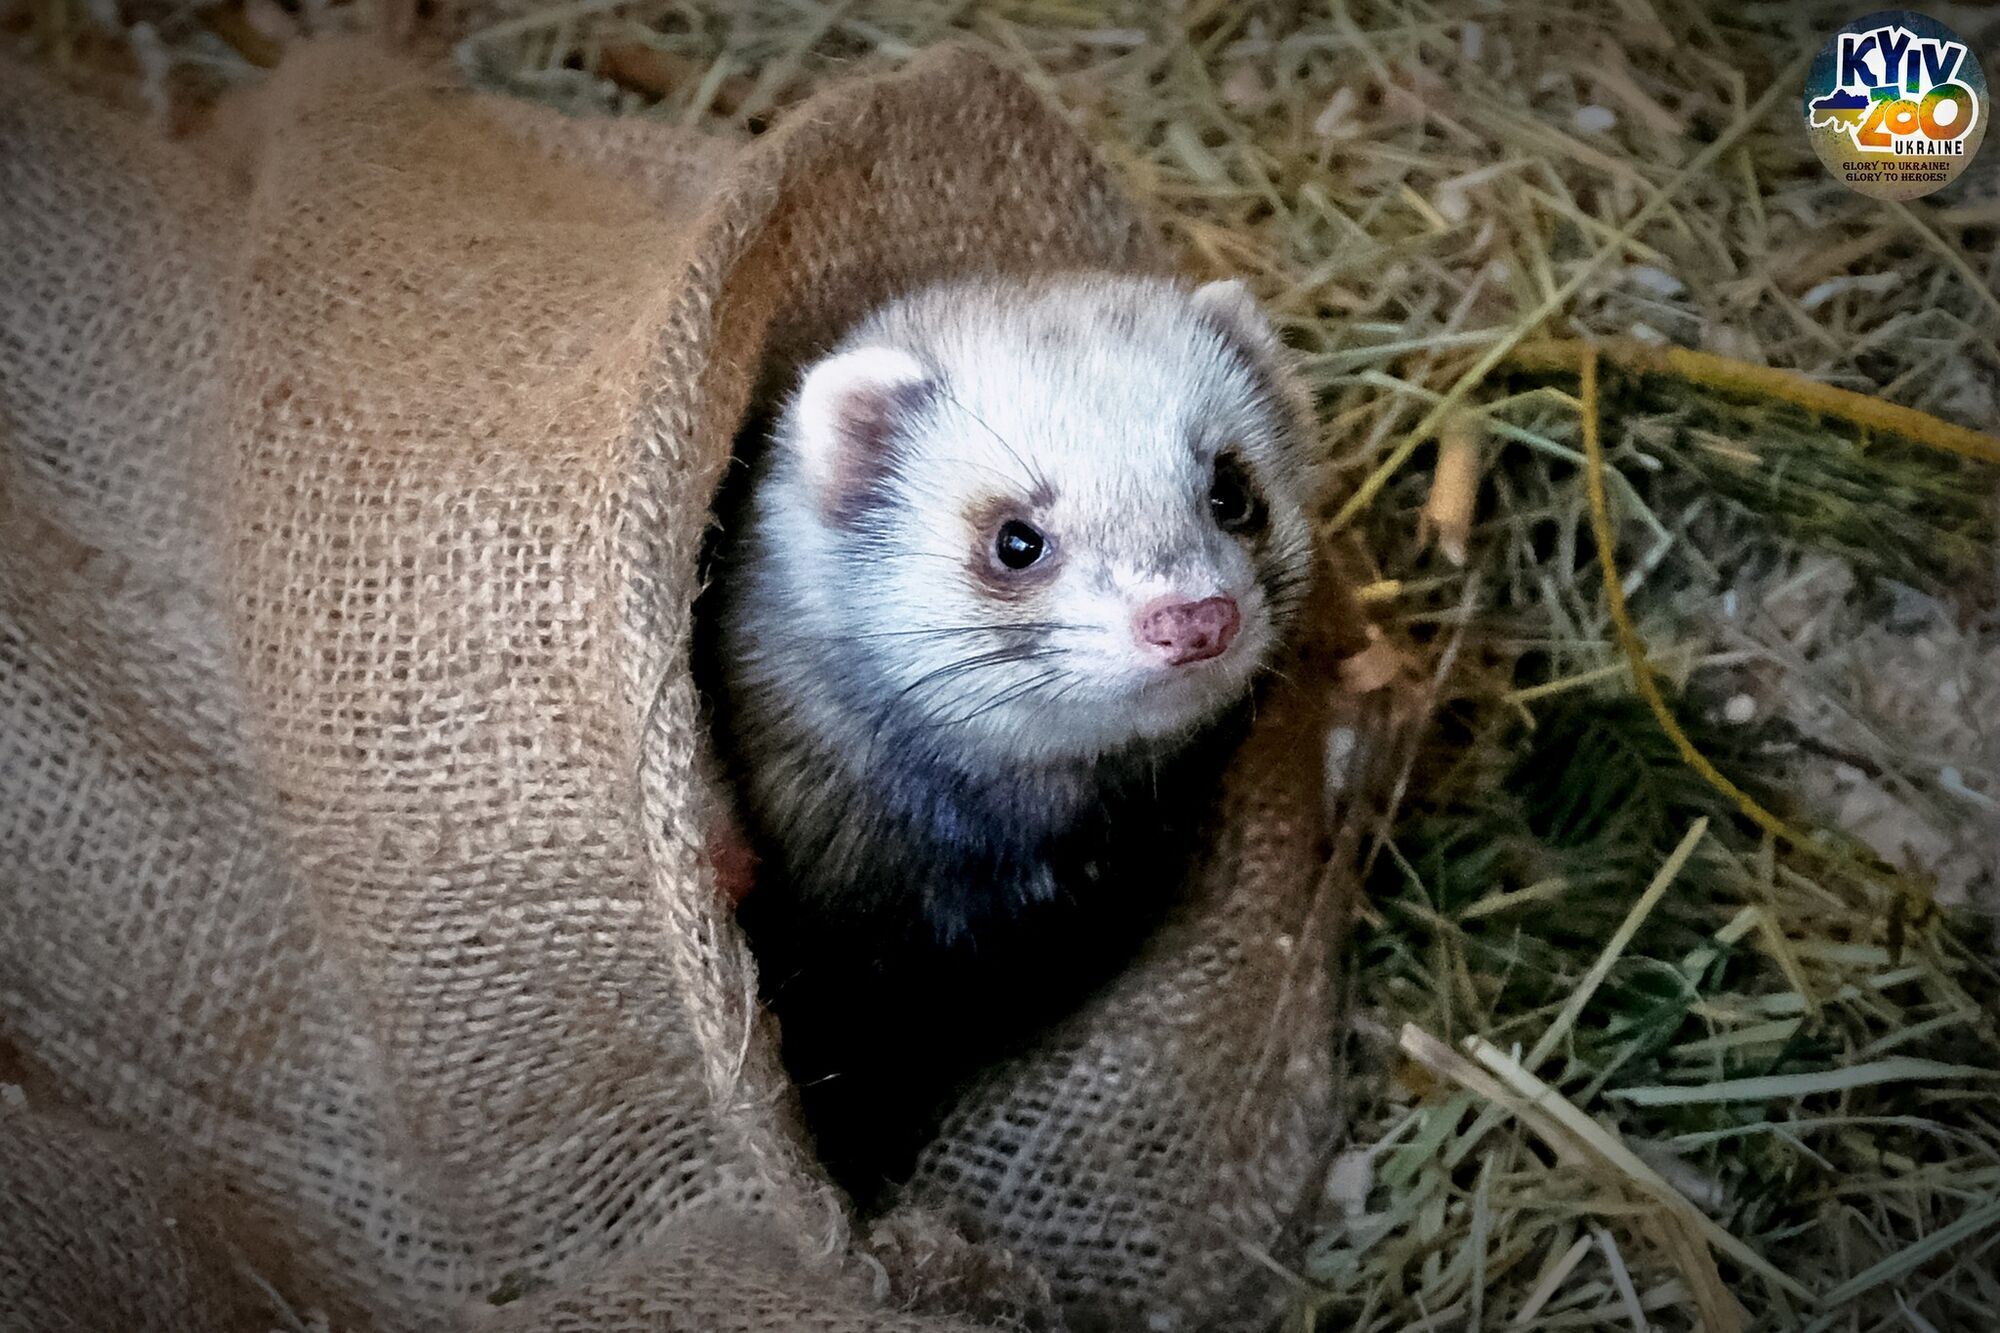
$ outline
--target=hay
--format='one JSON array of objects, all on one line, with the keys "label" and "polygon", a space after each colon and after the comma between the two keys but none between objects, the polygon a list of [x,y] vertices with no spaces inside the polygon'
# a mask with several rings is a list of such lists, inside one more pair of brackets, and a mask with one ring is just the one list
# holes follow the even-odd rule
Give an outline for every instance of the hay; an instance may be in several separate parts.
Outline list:
[{"label": "hay", "polygon": [[[1305,4],[757,0],[719,13],[669,0],[572,0],[469,10],[453,51],[480,83],[576,108],[662,116],[751,134],[826,75],[959,35],[987,45],[1067,108],[1149,202],[1193,271],[1248,276],[1299,348],[1326,425],[1328,526],[1359,525],[1382,562],[1370,597],[1426,666],[1434,739],[1372,861],[1373,905],[1358,945],[1348,1125],[1297,1280],[1295,1328],[1983,1328],[2000,1305],[2000,1014],[1990,920],[2000,893],[2000,636],[1994,608],[1997,473],[1977,434],[2000,420],[2000,154],[1930,201],[1882,206],[1850,194],[1820,170],[1796,113],[1799,64],[1855,6],[1350,0]],[[44,0],[4,25],[54,62],[125,75],[163,119],[267,62],[289,28],[364,21],[352,7],[176,9],[142,25]],[[1592,529],[1594,476],[1635,643],[1656,674],[1678,738],[1635,695]],[[1909,411],[1856,415],[1761,373],[1768,366]],[[1595,393],[1547,339],[1616,340]],[[1986,53],[2000,36],[1991,10],[1932,7]],[[1600,415],[1602,471],[1586,465],[1581,399]],[[1702,754],[1769,822],[1687,764]],[[1433,494],[1431,448],[1443,431],[1449,461]]]}]

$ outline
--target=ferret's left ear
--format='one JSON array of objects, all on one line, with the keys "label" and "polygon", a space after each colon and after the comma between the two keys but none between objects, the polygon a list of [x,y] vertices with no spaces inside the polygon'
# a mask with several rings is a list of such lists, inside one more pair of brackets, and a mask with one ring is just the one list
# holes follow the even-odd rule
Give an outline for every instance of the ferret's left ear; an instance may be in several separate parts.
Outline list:
[{"label": "ferret's left ear", "polygon": [[1208,283],[1198,288],[1192,298],[1197,308],[1207,314],[1250,348],[1261,353],[1275,354],[1282,352],[1282,342],[1262,309],[1246,285],[1239,279],[1226,279]]}]

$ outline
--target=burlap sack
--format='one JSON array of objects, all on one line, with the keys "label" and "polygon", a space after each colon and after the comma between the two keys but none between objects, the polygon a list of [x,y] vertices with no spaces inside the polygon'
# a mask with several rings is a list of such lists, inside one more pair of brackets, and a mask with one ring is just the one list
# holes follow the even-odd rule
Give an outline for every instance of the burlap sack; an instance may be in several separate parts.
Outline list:
[{"label": "burlap sack", "polygon": [[334,1328],[942,1329],[999,1313],[1042,1325],[1216,1329],[1260,1324],[1283,1291],[1270,1270],[1330,1129],[1328,958],[1342,916],[1345,855],[1322,815],[1326,729],[1353,710],[1326,683],[1357,625],[1334,580],[1321,589],[1314,654],[1293,665],[1237,764],[1190,904],[1111,991],[967,1096],[894,1217],[854,1221],[810,1161],[740,939],[701,861],[696,698],[685,667],[696,559],[710,497],[754,388],[887,295],[943,273],[1156,266],[1159,256],[1100,165],[1014,78],[961,51],[824,93],[752,144],[710,142],[654,123],[578,121],[468,96],[439,75],[345,44],[299,54],[204,141],[167,145],[23,70],[0,70],[0,1244],[0,1324],[8,1328],[266,1328],[320,1316]]}]

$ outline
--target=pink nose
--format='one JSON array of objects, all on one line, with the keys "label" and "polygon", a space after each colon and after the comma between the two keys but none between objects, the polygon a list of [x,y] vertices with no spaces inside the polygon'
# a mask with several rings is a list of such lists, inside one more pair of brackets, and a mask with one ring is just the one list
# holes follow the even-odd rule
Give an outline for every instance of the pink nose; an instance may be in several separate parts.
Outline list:
[{"label": "pink nose", "polygon": [[1213,658],[1226,651],[1241,626],[1241,616],[1234,598],[1219,596],[1189,602],[1168,594],[1146,605],[1135,615],[1134,628],[1139,641],[1163,650],[1168,665],[1181,665]]}]

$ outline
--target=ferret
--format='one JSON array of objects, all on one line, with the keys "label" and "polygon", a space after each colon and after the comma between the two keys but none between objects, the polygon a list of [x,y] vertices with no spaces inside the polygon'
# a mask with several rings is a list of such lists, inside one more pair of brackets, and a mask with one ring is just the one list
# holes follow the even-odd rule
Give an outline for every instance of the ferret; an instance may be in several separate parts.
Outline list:
[{"label": "ferret", "polygon": [[955,1086],[1062,1014],[1117,971],[1173,902],[1214,784],[1261,676],[1299,611],[1311,576],[1306,408],[1283,373],[1280,341],[1242,284],[1090,274],[1043,280],[971,280],[929,287],[881,306],[802,373],[765,438],[745,440],[736,502],[726,502],[704,594],[714,735],[758,869],[739,909],[822,1162],[862,1201],[906,1174]]}]

